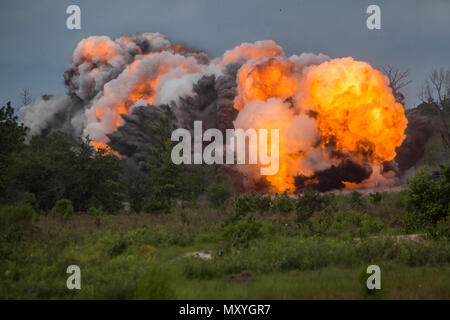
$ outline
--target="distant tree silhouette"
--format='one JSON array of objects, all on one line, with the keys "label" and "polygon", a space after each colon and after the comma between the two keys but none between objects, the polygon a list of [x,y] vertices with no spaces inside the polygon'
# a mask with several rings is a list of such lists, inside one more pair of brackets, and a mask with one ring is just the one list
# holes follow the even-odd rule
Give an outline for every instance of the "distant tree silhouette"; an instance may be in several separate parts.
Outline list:
[{"label": "distant tree silhouette", "polygon": [[421,92],[418,97],[422,102],[432,106],[438,111],[443,126],[441,130],[441,137],[444,144],[447,148],[450,148],[450,133],[449,126],[446,119],[450,113],[450,69],[446,69],[442,67],[441,68],[432,70],[428,79],[423,86]]},{"label": "distant tree silhouette", "polygon": [[383,68],[383,72],[389,80],[389,85],[395,98],[396,102],[401,103],[404,107],[405,103],[405,97],[400,90],[410,84],[412,80],[408,80],[409,72],[408,70],[402,71],[398,68],[389,65]]}]

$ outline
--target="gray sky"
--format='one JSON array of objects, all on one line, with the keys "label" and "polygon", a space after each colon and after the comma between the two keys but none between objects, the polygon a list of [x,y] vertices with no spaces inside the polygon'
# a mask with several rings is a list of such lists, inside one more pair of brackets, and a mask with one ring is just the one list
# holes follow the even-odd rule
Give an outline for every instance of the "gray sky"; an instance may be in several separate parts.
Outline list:
[{"label": "gray sky", "polygon": [[[63,82],[63,73],[78,42],[83,38],[93,35],[105,35],[115,38],[123,33],[146,32],[160,32],[173,42],[182,42],[189,46],[204,50],[212,57],[221,55],[224,51],[244,42],[268,39],[274,40],[283,47],[287,55],[305,52],[321,53],[334,57],[352,56],[356,59],[366,61],[378,68],[389,64],[404,69],[409,69],[412,82],[404,91],[408,108],[418,103],[416,95],[432,67],[450,67],[450,0],[393,0],[387,1],[367,0],[280,0],[276,1],[254,0],[130,0],[126,1],[110,0],[0,0],[0,104],[10,100],[17,106],[21,89],[29,88],[34,98],[45,93],[65,93]],[[66,7],[71,4],[78,4],[81,9],[81,30],[67,30],[66,25]],[[367,30],[366,25],[366,9],[371,3],[381,6],[381,30]]]}]

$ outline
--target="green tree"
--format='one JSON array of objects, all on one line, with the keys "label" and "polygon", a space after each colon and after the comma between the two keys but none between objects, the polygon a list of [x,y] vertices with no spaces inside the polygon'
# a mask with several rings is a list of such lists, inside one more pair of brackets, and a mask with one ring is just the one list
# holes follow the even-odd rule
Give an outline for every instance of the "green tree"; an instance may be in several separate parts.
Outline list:
[{"label": "green tree", "polygon": [[183,169],[181,165],[175,165],[171,159],[171,152],[173,145],[172,141],[169,138],[159,149],[160,151],[157,155],[155,163],[149,163],[148,168],[151,184],[151,195],[148,203],[144,206],[144,211],[149,212],[162,212],[169,213],[173,199],[180,194],[182,187],[182,179]]},{"label": "green tree", "polygon": [[[7,167],[11,164],[11,157],[12,153],[21,149],[23,145],[27,132],[27,128],[21,123],[19,123],[18,117],[14,115],[14,110],[9,101],[7,105],[0,108],[0,172],[3,173],[7,171]],[[0,198],[2,198],[4,194],[5,184],[5,179],[4,174],[0,174]]]},{"label": "green tree", "polygon": [[54,132],[45,138],[38,136],[31,137],[30,143],[21,150],[13,154],[11,163],[5,175],[5,179],[7,182],[7,192],[9,200],[14,200],[22,192],[29,192],[34,194],[36,198],[38,207],[44,210],[50,210],[56,201],[67,196],[67,185],[72,175],[70,162],[73,155],[66,135],[61,132]]},{"label": "green tree", "polygon": [[92,206],[98,207],[102,206],[106,211],[113,212],[122,207],[123,195],[125,193],[120,182],[120,177],[124,169],[123,164],[120,159],[109,150],[102,148],[96,149],[91,145],[91,141],[88,137],[84,139],[79,139],[74,150],[70,164],[71,170],[71,176],[68,183],[67,194],[68,199],[71,199],[76,209],[85,211]]},{"label": "green tree", "polygon": [[408,214],[405,225],[408,232],[423,230],[430,228],[434,228],[438,222],[444,219],[450,215],[450,166],[446,166],[440,173],[438,177],[431,175],[428,170],[422,169],[408,182],[407,191],[407,202]]},{"label": "green tree", "polygon": [[14,115],[14,110],[9,101],[6,106],[2,106],[0,109],[0,162],[9,155],[13,152],[19,150],[22,146],[26,136],[28,129],[21,123],[19,123],[18,117]]},{"label": "green tree", "polygon": [[134,168],[128,167],[126,172],[122,178],[122,183],[124,186],[126,193],[126,197],[131,209],[135,212],[140,212],[143,208],[144,205],[148,200],[151,193],[151,186],[148,174],[139,170]]},{"label": "green tree", "polygon": [[58,131],[52,133],[46,137],[33,136],[28,145],[12,155],[11,162],[5,176],[8,198],[11,202],[18,198],[22,193],[27,192],[34,194],[37,202],[37,207],[43,210],[50,210],[54,205],[56,201],[65,198],[71,200],[76,211],[85,211],[92,206],[102,206],[108,211],[113,211],[120,208],[122,200],[122,192],[119,180],[123,167],[121,161],[113,154],[104,149],[95,150],[92,146],[89,139],[80,139],[75,146],[71,145],[66,134]]},{"label": "green tree", "polygon": [[182,165],[178,165],[174,164],[171,158],[171,152],[174,145],[170,138],[171,133],[174,128],[172,121],[173,115],[169,109],[166,109],[166,118],[161,118],[157,133],[160,141],[154,152],[154,160],[147,164],[148,171],[150,179],[151,193],[149,199],[144,207],[144,211],[149,212],[162,212],[169,213],[172,205],[173,199],[180,196],[182,189],[184,169]]}]

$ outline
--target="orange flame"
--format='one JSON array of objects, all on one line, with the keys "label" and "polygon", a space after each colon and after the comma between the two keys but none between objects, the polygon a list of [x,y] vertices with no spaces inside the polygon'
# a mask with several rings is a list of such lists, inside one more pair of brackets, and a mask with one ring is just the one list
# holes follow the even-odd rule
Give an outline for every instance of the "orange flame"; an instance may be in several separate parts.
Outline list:
[{"label": "orange flame", "polygon": [[294,72],[294,63],[287,60],[280,60],[271,58],[244,65],[240,70],[238,77],[238,96],[236,97],[234,106],[237,110],[241,110],[247,102],[256,100],[265,101],[269,98],[286,98],[292,96],[296,91],[298,84],[298,80]]},{"label": "orange flame", "polygon": [[107,62],[115,55],[119,52],[118,46],[110,39],[106,37],[91,37],[81,41],[77,49],[82,51],[82,60],[92,62]]},{"label": "orange flame", "polygon": [[308,71],[302,84],[302,90],[308,94],[301,96],[299,103],[303,108],[311,110],[315,113],[323,144],[334,142],[338,150],[348,152],[361,158],[376,162],[390,161],[396,156],[395,149],[402,143],[407,122],[402,105],[396,102],[388,85],[388,80],[379,72],[366,63],[355,61],[351,58],[341,58],[324,63]]},{"label": "orange flame", "polygon": [[[331,144],[336,151],[346,154],[360,163],[379,167],[382,162],[392,160],[396,155],[395,150],[403,141],[407,121],[401,104],[396,103],[388,84],[388,80],[379,72],[366,63],[355,61],[351,58],[335,59],[311,68],[303,74],[295,74],[293,65],[290,61],[271,58],[246,64],[240,70],[238,76],[238,95],[235,100],[235,108],[240,111],[236,123],[246,128],[249,122],[253,128],[276,128],[280,129],[279,154],[279,172],[272,176],[266,176],[266,179],[276,191],[294,190],[294,177],[300,174],[311,176],[317,168],[317,163],[323,162],[329,166],[337,160],[327,150]],[[303,160],[307,152],[314,152],[319,159],[312,163]],[[308,131],[317,131],[318,139],[304,134]],[[311,130],[303,127],[311,121],[316,122]],[[255,109],[255,101],[260,101],[258,110]],[[353,184],[347,183],[348,188],[355,188]]]}]

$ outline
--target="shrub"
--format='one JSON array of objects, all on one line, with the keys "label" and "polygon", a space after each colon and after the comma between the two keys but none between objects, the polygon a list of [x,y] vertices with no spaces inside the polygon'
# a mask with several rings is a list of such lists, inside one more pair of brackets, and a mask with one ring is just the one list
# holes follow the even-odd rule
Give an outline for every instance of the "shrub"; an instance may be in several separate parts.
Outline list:
[{"label": "shrub", "polygon": [[274,201],[278,212],[285,214],[287,214],[294,210],[294,200],[290,197],[288,195],[286,191],[279,196],[276,195]]},{"label": "shrub", "polygon": [[441,171],[441,176],[437,179],[432,177],[427,169],[422,169],[408,182],[407,191],[407,204],[408,214],[405,220],[406,231],[411,232],[435,227],[439,220],[444,219],[449,215],[450,191],[450,167],[448,166]]},{"label": "shrub", "polygon": [[23,236],[25,232],[29,231],[31,227],[31,222],[32,218],[35,213],[32,207],[28,204],[19,204],[17,205],[11,205],[3,207],[0,211],[0,231],[3,237],[7,240],[18,240]]},{"label": "shrub", "polygon": [[255,196],[253,193],[249,193],[240,196],[236,198],[235,203],[235,217],[237,218],[246,216],[248,213],[253,212],[257,210],[257,201]]},{"label": "shrub", "polygon": [[92,206],[88,209],[88,214],[92,216],[97,217],[104,216],[106,214],[102,207],[98,207]]},{"label": "shrub", "polygon": [[59,217],[68,218],[74,215],[74,209],[71,201],[67,199],[62,199],[57,201],[51,211],[51,214],[56,217]]},{"label": "shrub", "polygon": [[262,234],[262,222],[259,221],[253,218],[251,218],[246,221],[242,221],[232,224],[227,225],[223,230],[222,233],[223,238],[227,240],[231,246],[238,246],[247,247],[250,241],[251,240],[260,237]]},{"label": "shrub", "polygon": [[269,211],[272,205],[272,200],[270,195],[260,194],[259,194],[255,196],[255,204],[260,213]]},{"label": "shrub", "polygon": [[330,214],[323,211],[316,212],[309,221],[309,226],[312,232],[321,235],[327,235],[347,238],[356,237],[363,237],[378,233],[384,228],[384,225],[376,218],[369,214],[365,213],[356,212],[352,210],[347,211],[339,211],[335,214]]},{"label": "shrub", "polygon": [[306,188],[304,191],[302,196],[297,199],[295,206],[297,217],[297,222],[302,223],[306,222],[314,213],[314,212],[319,211],[323,209],[330,204],[332,195],[322,195],[318,192],[310,188]]},{"label": "shrub", "polygon": [[340,210],[334,217],[333,221],[330,227],[329,234],[336,236],[347,236],[351,237],[358,236],[362,237],[379,232],[384,226],[376,219],[369,214],[351,211],[344,212]]},{"label": "shrub", "polygon": [[308,221],[308,225],[312,232],[313,233],[319,235],[325,235],[328,231],[333,221],[334,216],[325,212],[321,211],[316,211],[313,215]]},{"label": "shrub", "polygon": [[129,243],[133,245],[151,245],[158,246],[169,242],[170,241],[169,237],[169,233],[160,225],[156,225],[151,228],[147,227],[147,225],[142,225],[144,226],[129,231],[124,234],[124,239]]},{"label": "shrub", "polygon": [[374,192],[376,193],[371,193],[369,194],[369,198],[371,202],[371,203],[376,204],[380,203],[383,198],[383,194],[379,192]]},{"label": "shrub", "polygon": [[128,243],[124,238],[123,240],[122,238],[112,242],[110,246],[107,250],[107,252],[110,257],[114,257],[119,255],[125,251],[128,247]]},{"label": "shrub", "polygon": [[438,221],[435,228],[431,228],[431,227],[427,229],[427,234],[433,238],[443,238],[449,240],[450,240],[450,215],[449,215],[444,219],[442,219]]},{"label": "shrub", "polygon": [[294,200],[290,197],[289,196],[286,191],[280,195],[276,194],[274,198],[272,203],[272,207],[277,211],[283,214],[287,214],[294,210]]},{"label": "shrub", "polygon": [[149,200],[143,207],[143,211],[146,213],[170,213],[172,205],[172,204],[171,200],[167,197],[162,196],[152,195]]}]

